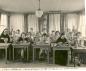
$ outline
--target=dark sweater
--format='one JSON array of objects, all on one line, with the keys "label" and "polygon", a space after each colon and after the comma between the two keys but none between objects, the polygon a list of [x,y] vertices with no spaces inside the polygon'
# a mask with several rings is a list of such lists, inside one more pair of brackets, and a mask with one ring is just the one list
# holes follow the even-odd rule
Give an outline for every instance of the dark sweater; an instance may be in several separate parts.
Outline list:
[{"label": "dark sweater", "polygon": [[62,39],[60,36],[56,41],[56,43],[62,42],[63,44],[68,41],[66,40],[68,39],[64,38]]},{"label": "dark sweater", "polygon": [[10,42],[10,38],[8,34],[4,35],[5,34],[1,34],[0,38],[0,43],[4,43],[4,40],[2,39],[1,38],[7,38],[9,40],[7,42],[9,43]]}]

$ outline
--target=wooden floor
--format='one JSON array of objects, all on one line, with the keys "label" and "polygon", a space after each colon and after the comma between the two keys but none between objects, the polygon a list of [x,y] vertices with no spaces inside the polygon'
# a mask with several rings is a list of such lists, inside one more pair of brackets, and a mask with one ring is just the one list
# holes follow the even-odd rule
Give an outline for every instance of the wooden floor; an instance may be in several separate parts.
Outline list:
[{"label": "wooden floor", "polygon": [[[58,68],[63,67],[61,68],[65,67],[63,68],[69,67],[73,67],[74,68],[72,64],[68,66],[63,66],[55,64],[48,64],[45,62],[41,62],[37,61],[33,63],[34,62],[27,62],[29,63],[25,62],[16,62],[10,61],[9,63],[9,60],[7,65],[4,60],[0,60],[0,68],[37,68],[35,67],[39,68],[43,68],[41,67],[45,68],[49,67],[47,68]],[[86,67],[86,65],[82,65],[79,67]],[[77,65],[77,67],[78,67],[78,66]]]}]

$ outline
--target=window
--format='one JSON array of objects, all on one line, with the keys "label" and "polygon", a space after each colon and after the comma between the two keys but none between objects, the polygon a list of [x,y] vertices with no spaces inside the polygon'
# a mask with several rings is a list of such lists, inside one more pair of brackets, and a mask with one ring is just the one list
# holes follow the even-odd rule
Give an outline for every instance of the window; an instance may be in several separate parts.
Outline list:
[{"label": "window", "polygon": [[60,14],[50,14],[49,17],[49,33],[51,33],[51,31],[60,31]]},{"label": "window", "polygon": [[30,32],[30,29],[33,28],[33,32],[35,33],[39,31],[38,24],[38,18],[34,15],[28,15],[28,32]]},{"label": "window", "polygon": [[21,33],[22,32],[24,31],[24,15],[20,14],[12,14],[10,17],[10,30],[14,29],[12,30],[17,31],[15,30],[19,29]]},{"label": "window", "polygon": [[7,19],[7,15],[5,14],[1,14],[0,23],[0,35],[4,29],[7,28],[8,20]]},{"label": "window", "polygon": [[78,26],[78,31],[82,33],[82,37],[86,37],[86,27],[85,18],[85,14],[80,14],[80,17],[78,18],[80,18]]}]

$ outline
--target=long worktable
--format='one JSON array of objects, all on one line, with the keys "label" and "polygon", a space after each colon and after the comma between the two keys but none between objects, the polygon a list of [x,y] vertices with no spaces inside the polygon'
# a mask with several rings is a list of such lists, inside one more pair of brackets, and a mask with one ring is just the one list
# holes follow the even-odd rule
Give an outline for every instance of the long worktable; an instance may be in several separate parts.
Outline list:
[{"label": "long worktable", "polygon": [[43,49],[47,50],[47,61],[49,64],[49,56],[50,44],[34,44],[32,45],[33,47],[33,63],[35,60],[35,56],[36,54],[35,49],[40,48],[38,49]]},{"label": "long worktable", "polygon": [[74,55],[74,68],[76,66],[76,62],[75,64],[76,60],[76,55],[81,54],[86,54],[86,47],[84,46],[80,46],[82,47],[73,47],[71,48],[72,50],[73,55],[74,53],[73,57]]},{"label": "long worktable", "polygon": [[[70,46],[66,46],[63,45],[59,46],[54,46],[52,47],[53,51],[53,64],[55,64],[55,55],[56,57],[55,52],[56,50],[58,52],[59,51],[63,52],[61,51],[67,51],[67,65],[69,65],[70,59],[69,59],[71,55],[71,53]],[[62,55],[63,55],[63,54],[62,53]],[[58,59],[57,58],[57,60],[58,60]]]},{"label": "long worktable", "polygon": [[17,48],[23,49],[27,49],[27,62],[29,59],[29,54],[28,50],[30,43],[21,43],[17,44],[12,44],[13,48],[13,62],[15,58],[14,55],[14,49],[19,49]]},{"label": "long worktable", "polygon": [[7,63],[7,51],[10,44],[11,43],[0,43],[0,49],[5,49],[5,55],[6,65]]}]

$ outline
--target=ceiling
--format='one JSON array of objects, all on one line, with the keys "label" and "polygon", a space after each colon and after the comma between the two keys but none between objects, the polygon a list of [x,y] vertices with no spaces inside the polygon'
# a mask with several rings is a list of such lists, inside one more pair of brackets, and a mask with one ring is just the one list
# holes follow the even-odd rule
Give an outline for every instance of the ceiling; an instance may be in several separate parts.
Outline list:
[{"label": "ceiling", "polygon": [[[85,1],[84,3],[85,0],[41,0],[41,8],[44,12],[51,11],[57,11],[61,10],[66,11],[74,11],[81,10],[85,8],[85,3],[84,5]],[[38,9],[38,0],[0,0],[0,9],[3,10],[13,12],[18,12],[22,13],[33,12],[37,9]]]}]

